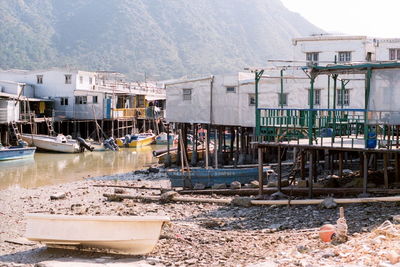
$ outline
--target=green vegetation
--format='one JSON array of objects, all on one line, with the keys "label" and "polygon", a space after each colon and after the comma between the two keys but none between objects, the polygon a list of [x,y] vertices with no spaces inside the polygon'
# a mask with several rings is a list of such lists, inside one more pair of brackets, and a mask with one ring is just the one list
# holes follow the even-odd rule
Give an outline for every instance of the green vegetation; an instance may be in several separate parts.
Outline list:
[{"label": "green vegetation", "polygon": [[28,69],[67,66],[90,70],[110,70],[122,72],[134,79],[144,79],[144,73],[157,79],[179,77],[184,75],[215,74],[242,70],[247,66],[258,66],[265,65],[265,60],[273,58],[286,58],[292,53],[290,38],[322,32],[297,14],[289,11],[277,0],[96,0],[0,0],[0,69],[19,68]]}]

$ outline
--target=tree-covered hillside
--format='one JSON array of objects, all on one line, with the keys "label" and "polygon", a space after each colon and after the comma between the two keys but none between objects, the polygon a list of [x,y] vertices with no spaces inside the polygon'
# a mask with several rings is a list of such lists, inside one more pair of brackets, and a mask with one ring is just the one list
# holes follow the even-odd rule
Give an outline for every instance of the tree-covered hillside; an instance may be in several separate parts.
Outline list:
[{"label": "tree-covered hillside", "polygon": [[185,75],[214,74],[241,70],[247,66],[265,65],[266,58],[287,58],[291,53],[291,38],[322,32],[300,16],[287,10],[278,0],[86,0],[0,0],[0,69],[17,68],[28,69],[67,66],[90,70],[110,70],[122,72],[136,79],[143,79],[144,73],[155,78],[170,78]]}]

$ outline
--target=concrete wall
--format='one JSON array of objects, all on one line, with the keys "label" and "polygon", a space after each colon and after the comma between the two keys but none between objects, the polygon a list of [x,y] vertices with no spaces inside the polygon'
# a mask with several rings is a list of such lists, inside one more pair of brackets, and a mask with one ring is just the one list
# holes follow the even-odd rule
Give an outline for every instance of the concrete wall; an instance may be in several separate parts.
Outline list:
[{"label": "concrete wall", "polygon": [[15,101],[12,100],[0,99],[0,123],[8,123],[12,121],[18,121],[19,119],[20,111],[19,113],[20,108],[20,104],[19,103],[15,104]]}]

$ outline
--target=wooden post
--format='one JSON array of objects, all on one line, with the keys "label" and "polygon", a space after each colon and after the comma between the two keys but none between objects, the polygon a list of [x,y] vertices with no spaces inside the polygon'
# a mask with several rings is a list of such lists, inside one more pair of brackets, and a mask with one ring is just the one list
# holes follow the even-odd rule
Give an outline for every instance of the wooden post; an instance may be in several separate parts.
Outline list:
[{"label": "wooden post", "polygon": [[170,136],[170,125],[168,122],[167,127],[167,154],[166,165],[169,166],[171,165],[170,150],[170,142],[169,144]]},{"label": "wooden post", "polygon": [[205,135],[205,139],[204,141],[206,145],[205,146],[205,166],[207,170],[209,167],[209,144],[210,146],[209,137],[209,128],[207,125],[207,131]]},{"label": "wooden post", "polygon": [[312,198],[313,194],[313,151],[308,151],[309,157],[309,178],[308,182],[309,182],[308,186],[309,188],[309,192],[308,197],[311,198]]},{"label": "wooden post", "polygon": [[363,152],[363,170],[364,168],[363,175],[363,195],[367,195],[367,190],[368,174],[368,157],[366,152]]},{"label": "wooden post", "polygon": [[395,156],[395,173],[396,177],[395,178],[395,182],[398,183],[400,182],[400,167],[399,160],[400,156],[399,158],[398,153],[396,153]]},{"label": "wooden post", "polygon": [[282,178],[282,164],[281,160],[282,156],[281,146],[278,146],[278,192],[281,192],[281,185],[282,183],[281,184]]},{"label": "wooden post", "polygon": [[304,180],[305,180],[305,159],[306,155],[304,150],[301,150],[300,153],[301,156],[300,160],[300,164],[301,166],[300,165],[301,179]]},{"label": "wooden post", "polygon": [[260,147],[258,147],[258,169],[259,187],[259,194],[260,196],[263,195],[263,185],[264,187],[263,180],[263,155],[262,148]]},{"label": "wooden post", "polygon": [[384,185],[386,189],[389,188],[388,170],[388,153],[383,153],[384,161]]},{"label": "wooden post", "polygon": [[218,143],[220,136],[218,136],[218,131],[216,127],[214,132],[215,134],[214,143],[215,141],[214,146],[215,162],[215,169],[219,168],[218,167],[218,152],[219,148],[218,150],[219,141]]},{"label": "wooden post", "polygon": [[343,152],[339,152],[339,178],[343,178]]}]

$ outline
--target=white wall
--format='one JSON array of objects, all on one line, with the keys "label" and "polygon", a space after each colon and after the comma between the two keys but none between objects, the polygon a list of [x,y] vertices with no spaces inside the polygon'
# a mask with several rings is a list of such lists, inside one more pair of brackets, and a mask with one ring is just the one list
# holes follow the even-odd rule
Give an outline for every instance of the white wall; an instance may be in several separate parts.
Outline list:
[{"label": "white wall", "polygon": [[377,57],[376,59],[379,61],[388,61],[390,60],[389,53],[389,49],[394,48],[400,49],[400,39],[378,39],[378,44],[376,49]]},{"label": "white wall", "polygon": [[12,121],[18,121],[19,119],[20,112],[19,111],[20,107],[19,103],[15,104],[15,101],[11,100],[0,99],[0,123],[8,123]]}]

